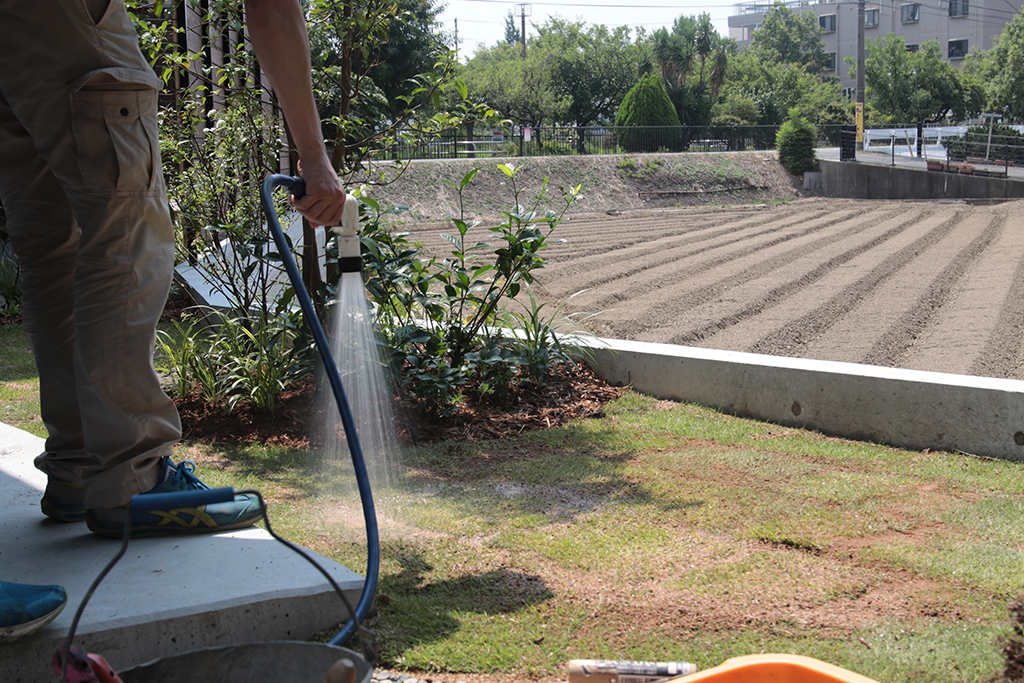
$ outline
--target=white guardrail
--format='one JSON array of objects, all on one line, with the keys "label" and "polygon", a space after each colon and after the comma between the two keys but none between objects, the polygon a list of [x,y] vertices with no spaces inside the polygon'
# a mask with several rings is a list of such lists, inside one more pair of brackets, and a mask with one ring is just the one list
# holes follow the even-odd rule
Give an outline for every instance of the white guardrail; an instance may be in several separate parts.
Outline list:
[{"label": "white guardrail", "polygon": [[[905,128],[869,129],[864,131],[863,149],[867,151],[873,148],[877,151],[882,149],[900,156],[916,156],[917,132],[916,126]],[[924,158],[946,158],[946,150],[943,144],[943,138],[962,138],[967,134],[968,125],[955,126],[927,127],[922,129],[923,152]],[[1024,134],[1024,125],[1013,125],[1008,127]]]}]

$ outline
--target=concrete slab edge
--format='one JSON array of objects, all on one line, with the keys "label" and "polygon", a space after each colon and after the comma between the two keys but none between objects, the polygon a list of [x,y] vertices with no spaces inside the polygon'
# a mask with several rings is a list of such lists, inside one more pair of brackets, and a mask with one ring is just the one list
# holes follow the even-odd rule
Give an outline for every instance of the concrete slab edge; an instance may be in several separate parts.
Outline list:
[{"label": "concrete slab edge", "polygon": [[598,338],[574,340],[589,350],[595,372],[612,385],[629,386],[642,394],[704,405],[731,414],[822,432],[831,435],[918,450],[945,450],[1010,460],[1024,460],[1024,381],[907,370],[856,364],[788,358],[669,345]]},{"label": "concrete slab edge", "polygon": [[[344,606],[332,590],[282,599],[266,600],[237,606],[233,609],[217,609],[169,618],[161,618],[148,623],[105,629],[100,632],[76,634],[75,645],[84,651],[103,654],[116,671],[175,654],[213,646],[241,645],[257,640],[282,640],[305,639],[313,634],[335,628],[346,620]],[[48,683],[54,679],[51,663],[55,653],[64,646],[65,631],[55,631],[50,635],[43,633],[18,643],[16,656],[4,665],[3,680],[13,683]],[[362,587],[353,590],[343,589],[349,600],[355,605]]]}]

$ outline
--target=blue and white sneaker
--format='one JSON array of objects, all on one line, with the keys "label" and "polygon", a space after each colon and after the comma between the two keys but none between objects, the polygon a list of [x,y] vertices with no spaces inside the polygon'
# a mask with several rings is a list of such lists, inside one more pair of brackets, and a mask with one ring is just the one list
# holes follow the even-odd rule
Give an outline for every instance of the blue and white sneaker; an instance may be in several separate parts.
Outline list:
[{"label": "blue and white sneaker", "polygon": [[79,522],[85,520],[85,492],[83,486],[78,483],[48,476],[48,482],[41,501],[41,509],[44,515],[56,521],[63,522]]},{"label": "blue and white sneaker", "polygon": [[13,583],[0,581],[0,643],[11,642],[40,630],[60,614],[67,602],[66,591],[59,585],[34,585]]},{"label": "blue and white sneaker", "polygon": [[[207,533],[237,529],[252,526],[263,516],[258,499],[254,496],[240,494],[235,496],[233,501],[164,510],[160,509],[141,511],[133,509],[130,532],[132,537]],[[160,482],[149,493],[167,493],[210,489],[194,473],[194,463],[186,460],[175,466],[168,457],[163,459]],[[99,508],[86,510],[86,521],[89,529],[98,535],[119,538],[123,536],[126,506],[114,508]]]}]

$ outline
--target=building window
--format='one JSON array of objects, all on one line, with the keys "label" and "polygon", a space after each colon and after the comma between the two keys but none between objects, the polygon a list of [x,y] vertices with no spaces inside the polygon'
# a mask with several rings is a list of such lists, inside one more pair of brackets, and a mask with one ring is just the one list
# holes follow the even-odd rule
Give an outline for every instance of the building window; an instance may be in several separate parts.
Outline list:
[{"label": "building window", "polygon": [[865,11],[865,27],[869,28],[873,27],[877,27],[879,24],[879,20],[880,10],[876,9],[869,9]]},{"label": "building window", "polygon": [[[824,15],[819,18],[819,24],[823,30],[827,33],[836,31],[836,15]],[[965,2],[967,0],[959,0]]]},{"label": "building window", "polygon": [[957,59],[965,57],[968,51],[968,39],[962,39],[960,40],[951,40],[948,44],[948,59]]},{"label": "building window", "polygon": [[914,4],[901,5],[901,22],[905,23],[918,22],[920,19],[920,4],[914,2]]},{"label": "building window", "polygon": [[824,69],[834,71],[836,68],[836,52],[825,53]]},{"label": "building window", "polygon": [[967,16],[969,13],[969,0],[949,0],[949,17],[956,17]]},{"label": "building window", "polygon": [[909,52],[914,53],[918,52],[919,48],[919,44],[908,44],[905,49]]}]

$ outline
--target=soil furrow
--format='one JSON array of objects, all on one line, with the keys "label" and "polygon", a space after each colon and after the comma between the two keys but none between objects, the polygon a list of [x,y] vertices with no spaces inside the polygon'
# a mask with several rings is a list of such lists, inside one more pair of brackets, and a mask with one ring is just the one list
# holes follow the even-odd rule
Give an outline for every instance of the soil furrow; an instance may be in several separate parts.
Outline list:
[{"label": "soil furrow", "polygon": [[[933,231],[931,235],[942,238],[928,244],[920,244],[894,254],[905,258],[901,262],[889,261],[885,266],[884,279],[853,294],[846,301],[853,304],[819,335],[796,352],[803,357],[861,363],[876,344],[898,321],[900,317],[907,314],[942,269],[989,224],[984,220],[975,220],[975,215],[969,210],[963,210],[958,216],[941,211],[937,218],[947,218],[939,228],[943,234]],[[958,223],[949,228],[951,221]]]},{"label": "soil furrow", "polygon": [[[769,332],[764,333],[746,349],[751,352],[821,358],[808,350],[808,346],[838,323],[868,295],[897,272],[900,266],[928,244],[942,237],[949,229],[941,230],[945,222],[932,211],[914,207],[909,217],[905,211],[899,224],[856,253],[847,253],[816,268],[814,286],[793,293],[793,297],[774,312],[774,317],[780,324]],[[938,228],[942,234],[935,235]]]},{"label": "soil furrow", "polygon": [[[989,310],[996,301],[999,305],[997,319],[979,354],[967,370],[968,374],[1002,378],[1024,379],[1024,249],[1016,243],[1017,250],[1003,252],[1011,254],[1009,261],[1017,263],[1012,276],[997,277],[1001,283],[1009,282],[1008,286],[1004,285],[1006,293],[1004,297],[992,297],[991,288],[986,291]],[[1012,233],[1018,240],[1024,238],[1019,220]]]},{"label": "soil furrow", "polygon": [[[765,221],[763,214],[749,210],[741,211],[715,211],[711,212],[690,210],[665,214],[646,213],[640,216],[622,217],[582,217],[558,226],[552,236],[556,240],[568,235],[572,236],[564,242],[551,244],[543,253],[549,264],[562,265],[567,263],[576,264],[579,259],[602,254],[614,249],[622,249],[671,236],[700,235],[702,239],[709,239],[703,231],[714,230],[725,232],[764,225]],[[772,214],[772,220],[783,225],[791,223],[799,212],[801,220],[810,220],[827,212],[824,210],[811,214],[805,210]]]},{"label": "soil furrow", "polygon": [[[606,252],[588,259],[578,268],[574,268],[573,273],[586,274],[589,295],[575,305],[604,309],[621,301],[642,295],[658,283],[682,281],[731,261],[760,253],[775,246],[819,231],[835,222],[835,216],[820,224],[821,216],[801,223],[774,221],[760,229],[750,225],[740,229],[729,225],[702,235],[688,236],[684,239],[670,238],[658,239],[656,244],[638,245]],[[545,285],[548,292],[558,299],[573,293]],[[552,279],[565,275],[554,268]],[[606,287],[612,283],[616,284],[614,288]]]},{"label": "soil furrow", "polygon": [[[760,315],[767,309],[778,305],[791,296],[809,288],[857,257],[884,246],[920,221],[919,215],[899,223],[866,243],[858,245],[819,264],[798,279],[792,279],[771,289],[757,300],[751,302],[738,311],[710,322],[684,335],[678,335],[670,339],[669,343],[682,344],[695,343],[750,318]],[[756,342],[747,350],[757,353],[769,353],[771,349],[785,348],[788,353],[834,323],[838,315],[853,307],[864,291],[871,289],[897,269],[896,257],[889,257],[883,262],[891,265],[880,270],[876,268],[872,275],[860,279],[858,285],[848,289],[845,295],[831,301],[817,312],[809,314],[769,336],[773,338]],[[932,239],[930,232],[899,252],[901,254],[923,246],[923,242]]]},{"label": "soil furrow", "polygon": [[[832,216],[806,224],[794,222],[784,234],[775,235],[765,241],[738,242],[682,259],[674,258],[641,274],[596,290],[576,306],[583,310],[605,310],[602,320],[612,326],[627,325],[631,334],[641,336],[646,330],[673,325],[681,313],[705,303],[721,292],[758,277],[822,248],[836,239],[836,227],[850,223],[849,227],[839,229],[838,234],[854,234],[871,228],[873,215],[839,212]],[[621,306],[621,302],[628,302],[628,307]]]},{"label": "soil furrow", "polygon": [[728,264],[728,268],[709,272],[681,297],[664,306],[660,316],[651,319],[657,326],[647,326],[639,338],[645,341],[673,339],[745,308],[749,302],[761,300],[765,291],[770,291],[785,283],[801,280],[821,262],[851,249],[850,243],[871,243],[897,215],[896,211],[859,213],[848,220],[823,231],[812,241],[799,244],[783,252],[773,254],[769,251],[754,253],[744,261]]},{"label": "soil furrow", "polygon": [[[950,299],[956,286],[962,281],[969,269],[991,245],[1002,229],[1002,222],[991,216],[987,225],[981,233],[955,255],[933,280],[911,308],[899,315],[898,320],[875,343],[871,349],[859,362],[890,367],[900,367],[923,331],[935,320]],[[968,232],[960,225],[956,233],[961,234]]]},{"label": "soil furrow", "polygon": [[[649,333],[652,338],[671,339],[715,323],[728,316],[743,312],[752,305],[764,306],[756,316],[745,315],[733,325],[717,330],[699,342],[700,346],[746,351],[760,336],[816,309],[820,303],[849,285],[858,275],[853,263],[870,269],[885,256],[876,246],[886,243],[912,241],[915,236],[904,234],[916,223],[903,211],[895,209],[886,214],[862,213],[855,230],[837,233],[793,260],[758,273],[758,277],[721,292],[710,298],[698,308],[680,315],[671,325]],[[813,286],[800,286],[784,300],[771,303],[765,296],[819,276],[818,270],[823,263],[839,264],[830,273],[813,282]]]}]

